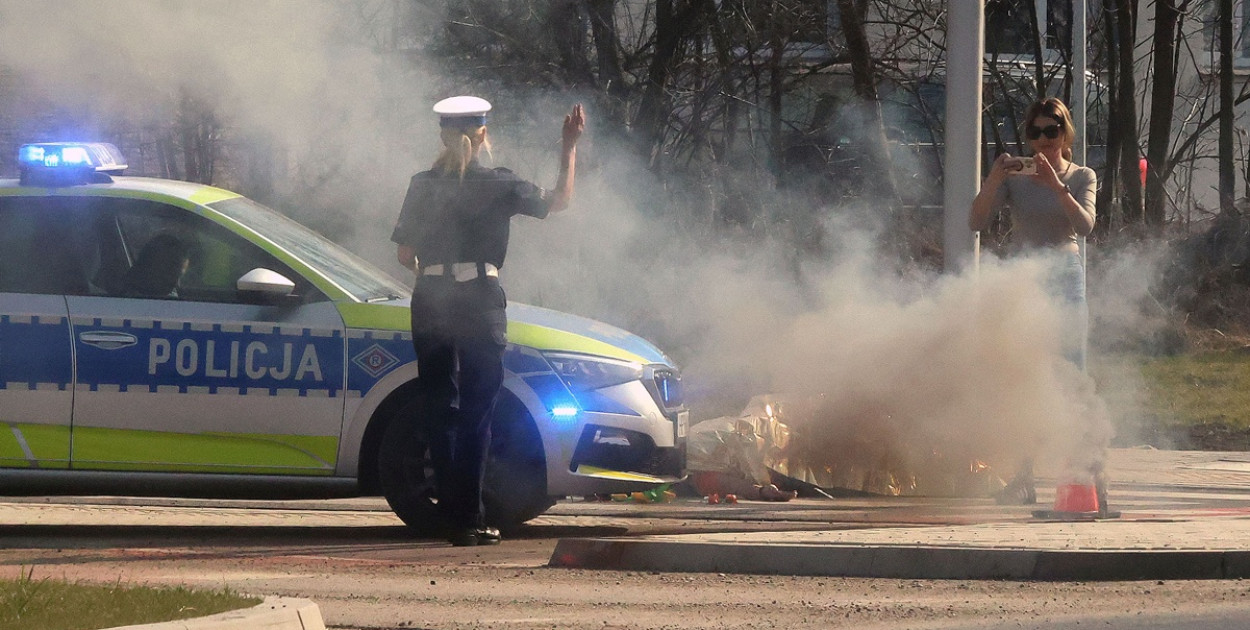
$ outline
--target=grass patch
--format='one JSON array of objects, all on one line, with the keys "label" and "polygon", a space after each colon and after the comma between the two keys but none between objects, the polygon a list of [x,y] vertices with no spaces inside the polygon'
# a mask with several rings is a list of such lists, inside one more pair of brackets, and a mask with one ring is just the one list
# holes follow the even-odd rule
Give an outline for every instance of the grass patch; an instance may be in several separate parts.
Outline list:
[{"label": "grass patch", "polygon": [[28,569],[15,579],[0,580],[0,630],[87,630],[170,621],[204,616],[258,605],[262,599],[241,595],[228,589],[216,591],[190,589],[185,587],[154,587],[105,584],[76,583],[48,578],[35,578],[33,569]]},{"label": "grass patch", "polygon": [[1159,447],[1189,448],[1211,450],[1250,450],[1250,353],[1235,351],[1207,351],[1173,356],[1149,357],[1130,355],[1115,355],[1096,358],[1090,365],[1090,371],[1116,425],[1119,445],[1150,444]]},{"label": "grass patch", "polygon": [[1187,426],[1204,423],[1221,423],[1238,428],[1250,427],[1250,355],[1240,352],[1210,352],[1201,354],[1156,358],[1142,364],[1142,373],[1151,392],[1151,406],[1150,413],[1171,423]]}]

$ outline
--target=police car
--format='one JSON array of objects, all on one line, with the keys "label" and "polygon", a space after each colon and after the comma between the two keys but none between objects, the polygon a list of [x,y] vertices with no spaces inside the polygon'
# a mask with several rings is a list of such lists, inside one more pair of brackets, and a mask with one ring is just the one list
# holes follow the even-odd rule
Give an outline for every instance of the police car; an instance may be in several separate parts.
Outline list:
[{"label": "police car", "polygon": [[[427,453],[413,417],[417,367],[411,342],[407,287],[311,230],[243,196],[211,186],[172,180],[121,176],[125,161],[111,144],[47,143],[20,148],[20,178],[0,181],[0,494],[102,494],[290,498],[383,495],[401,519],[416,531],[433,531],[438,525]],[[528,305],[511,304],[504,388],[496,409],[485,496],[489,521],[507,527],[538,516],[562,496],[642,490],[684,477],[686,420],[679,371],[664,353],[637,336],[599,322]]]}]

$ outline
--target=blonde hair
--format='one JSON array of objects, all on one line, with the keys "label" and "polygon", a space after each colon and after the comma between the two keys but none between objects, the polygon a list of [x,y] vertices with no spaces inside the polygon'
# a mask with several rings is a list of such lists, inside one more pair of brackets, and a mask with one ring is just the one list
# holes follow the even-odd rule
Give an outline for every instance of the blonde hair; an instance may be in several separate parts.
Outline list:
[{"label": "blonde hair", "polygon": [[462,180],[467,167],[474,157],[476,147],[481,146],[490,155],[490,145],[486,133],[486,126],[478,126],[461,128],[457,127],[445,127],[441,129],[440,135],[444,148],[434,163],[432,168],[446,175],[456,174]]},{"label": "blonde hair", "polygon": [[1026,129],[1033,124],[1036,118],[1043,116],[1053,119],[1060,125],[1063,142],[1062,154],[1065,160],[1072,160],[1072,149],[1076,133],[1069,110],[1062,100],[1055,97],[1051,97],[1044,100],[1035,102],[1026,110],[1024,124]]}]

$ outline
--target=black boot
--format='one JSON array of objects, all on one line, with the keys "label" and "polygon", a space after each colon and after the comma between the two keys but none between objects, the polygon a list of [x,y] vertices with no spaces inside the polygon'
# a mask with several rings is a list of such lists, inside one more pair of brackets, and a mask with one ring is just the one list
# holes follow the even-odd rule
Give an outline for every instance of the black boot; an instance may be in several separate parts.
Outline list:
[{"label": "black boot", "polygon": [[994,497],[997,503],[1001,505],[1032,505],[1037,503],[1035,484],[1033,474],[1033,459],[1029,457],[1021,461],[1013,478]]},{"label": "black boot", "polygon": [[994,497],[997,504],[1002,505],[1031,505],[1037,502],[1035,483],[1031,476],[1026,477],[1017,475],[1004,486]]},{"label": "black boot", "polygon": [[501,543],[501,535],[498,529],[491,527],[475,527],[456,530],[448,538],[449,542],[454,546],[464,546],[497,545]]}]

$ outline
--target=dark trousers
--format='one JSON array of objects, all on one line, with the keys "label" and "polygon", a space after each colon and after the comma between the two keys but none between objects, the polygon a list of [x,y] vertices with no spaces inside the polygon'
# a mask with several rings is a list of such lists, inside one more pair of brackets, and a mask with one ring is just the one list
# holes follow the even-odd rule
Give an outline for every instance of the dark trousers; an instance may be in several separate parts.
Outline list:
[{"label": "dark trousers", "polygon": [[428,438],[440,509],[452,528],[482,527],[484,523],[482,495],[486,459],[490,443],[490,416],[503,381],[504,317],[501,291],[496,283],[440,281],[432,285],[419,286],[413,297],[414,346],[418,363],[418,386],[422,399],[420,420]]}]

